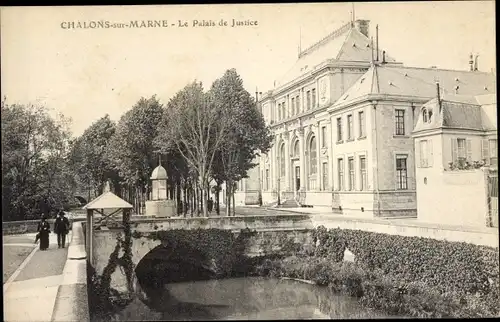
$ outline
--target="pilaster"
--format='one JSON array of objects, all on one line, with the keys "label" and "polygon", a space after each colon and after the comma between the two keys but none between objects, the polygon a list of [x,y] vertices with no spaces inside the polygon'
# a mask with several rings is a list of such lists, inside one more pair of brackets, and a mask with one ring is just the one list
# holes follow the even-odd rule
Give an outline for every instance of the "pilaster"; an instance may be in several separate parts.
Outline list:
[{"label": "pilaster", "polygon": [[327,140],[328,148],[327,146],[328,152],[328,165],[329,175],[328,173],[329,184],[330,190],[333,191],[335,186],[334,181],[334,167],[335,161],[333,148],[334,144],[333,134],[334,132],[334,128],[333,123],[334,118],[332,117],[331,116],[327,125],[328,141]]},{"label": "pilaster", "polygon": [[317,162],[316,173],[317,178],[316,181],[316,190],[321,190],[321,150],[320,133],[320,129],[319,122],[316,122],[315,127],[316,154],[316,164]]},{"label": "pilaster", "polygon": [[305,158],[306,160],[305,153],[305,147],[304,128],[300,126],[299,131],[299,139],[300,157],[299,155],[300,161],[300,190],[305,192],[306,188],[306,174],[305,176],[306,170],[306,165]]},{"label": "pilaster", "polygon": [[291,166],[290,153],[290,146],[289,142],[290,138],[289,132],[286,130],[283,134],[283,138],[285,146],[285,156],[284,154],[285,160],[285,180],[283,188],[284,191],[290,191],[290,170]]}]

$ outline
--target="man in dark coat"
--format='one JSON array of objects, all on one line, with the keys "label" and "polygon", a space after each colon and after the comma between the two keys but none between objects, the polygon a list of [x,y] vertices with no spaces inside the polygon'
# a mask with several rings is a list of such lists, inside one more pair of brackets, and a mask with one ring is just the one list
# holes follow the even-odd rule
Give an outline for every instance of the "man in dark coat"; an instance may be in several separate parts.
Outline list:
[{"label": "man in dark coat", "polygon": [[46,217],[44,216],[43,216],[41,221],[38,225],[37,232],[38,230],[38,234],[40,241],[40,250],[44,250],[48,249],[49,245],[50,224],[46,221]]},{"label": "man in dark coat", "polygon": [[54,231],[57,235],[58,248],[65,248],[65,246],[66,236],[69,231],[69,227],[70,225],[69,221],[62,210],[58,214],[54,224]]}]

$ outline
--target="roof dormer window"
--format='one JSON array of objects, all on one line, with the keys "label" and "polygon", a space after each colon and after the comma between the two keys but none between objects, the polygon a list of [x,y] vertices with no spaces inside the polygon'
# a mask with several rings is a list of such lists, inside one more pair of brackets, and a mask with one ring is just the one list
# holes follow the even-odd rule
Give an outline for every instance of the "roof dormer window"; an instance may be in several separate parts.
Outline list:
[{"label": "roof dormer window", "polygon": [[424,108],[422,111],[422,117],[423,123],[431,123],[432,119],[433,112],[432,109],[430,109]]}]

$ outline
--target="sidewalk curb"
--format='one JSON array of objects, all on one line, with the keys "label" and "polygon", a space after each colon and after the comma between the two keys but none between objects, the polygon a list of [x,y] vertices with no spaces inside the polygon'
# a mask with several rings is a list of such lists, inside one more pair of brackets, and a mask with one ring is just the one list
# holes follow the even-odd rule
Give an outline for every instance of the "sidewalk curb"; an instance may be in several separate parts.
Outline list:
[{"label": "sidewalk curb", "polygon": [[269,207],[264,208],[269,211],[270,210],[284,212],[289,212],[301,214],[315,214],[311,212],[303,212],[295,210],[289,210],[289,208],[281,208]]},{"label": "sidewalk curb", "polygon": [[90,314],[88,302],[87,279],[87,268],[86,253],[84,243],[83,231],[81,222],[74,222],[72,232],[72,238],[68,250],[67,260],[63,272],[63,283],[59,286],[53,311],[51,321],[90,321]]}]

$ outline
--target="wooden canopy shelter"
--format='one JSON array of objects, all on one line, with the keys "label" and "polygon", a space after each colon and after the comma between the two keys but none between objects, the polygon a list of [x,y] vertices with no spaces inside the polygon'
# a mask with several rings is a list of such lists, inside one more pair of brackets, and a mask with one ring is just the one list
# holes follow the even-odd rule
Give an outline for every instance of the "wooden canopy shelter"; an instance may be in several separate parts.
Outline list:
[{"label": "wooden canopy shelter", "polygon": [[[83,209],[87,209],[86,226],[86,245],[87,257],[91,265],[93,265],[93,249],[94,211],[102,215],[99,222],[106,220],[115,220],[112,216],[116,214],[120,211],[122,211],[122,217],[123,221],[122,224],[129,221],[130,217],[130,211],[133,207],[132,205],[114,194],[108,188],[104,193],[84,206]],[[113,209],[112,213],[108,214],[104,214],[104,209]]]}]

